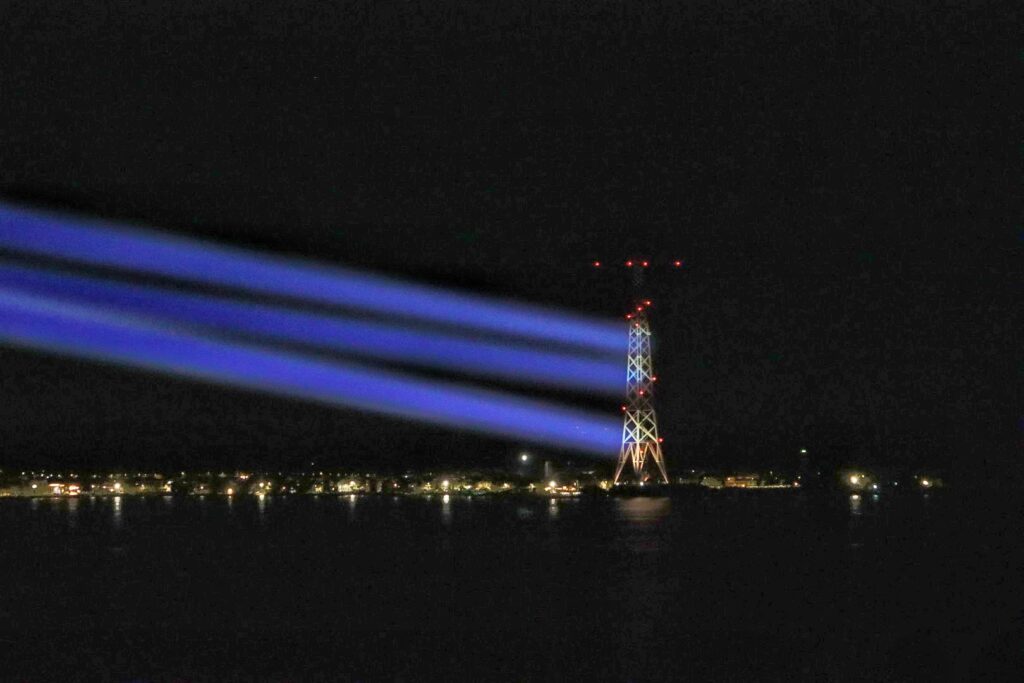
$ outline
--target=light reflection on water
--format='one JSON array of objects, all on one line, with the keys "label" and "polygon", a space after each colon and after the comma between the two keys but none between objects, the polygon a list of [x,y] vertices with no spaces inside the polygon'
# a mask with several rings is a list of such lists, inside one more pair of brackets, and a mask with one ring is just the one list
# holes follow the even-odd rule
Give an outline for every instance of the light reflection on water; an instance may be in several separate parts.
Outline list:
[{"label": "light reflection on water", "polygon": [[78,511],[80,502],[77,497],[70,497],[67,499],[68,517],[68,526],[72,529],[76,528],[78,523]]},{"label": "light reflection on water", "polygon": [[452,508],[451,499],[449,494],[444,494],[442,497],[441,520],[443,525],[447,527],[450,526],[452,518]]},{"label": "light reflection on water", "polygon": [[112,515],[112,521],[114,529],[120,529],[123,521],[122,512],[122,496],[116,496],[113,498]]},{"label": "light reflection on water", "polygon": [[862,502],[862,498],[858,493],[850,496],[849,502],[851,515],[858,516],[863,515]]},{"label": "light reflection on water", "polygon": [[615,502],[618,515],[630,523],[647,525],[655,523],[666,517],[671,511],[671,500],[666,497],[655,498],[647,497],[638,497],[636,498],[617,498]]}]

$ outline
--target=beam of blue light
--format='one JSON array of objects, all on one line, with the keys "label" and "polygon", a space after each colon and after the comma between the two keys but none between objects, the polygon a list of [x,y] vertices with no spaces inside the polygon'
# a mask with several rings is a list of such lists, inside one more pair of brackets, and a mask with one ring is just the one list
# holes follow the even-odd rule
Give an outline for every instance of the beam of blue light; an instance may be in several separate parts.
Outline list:
[{"label": "beam of blue light", "polygon": [[621,394],[624,371],[621,359],[600,358],[528,348],[511,344],[467,339],[442,333],[408,329],[382,323],[341,318],[337,316],[302,312],[259,304],[235,301],[218,297],[136,285],[21,266],[0,261],[0,285],[33,294],[64,299],[74,303],[111,307],[130,315],[248,335],[257,340],[289,342],[332,351],[354,353],[386,360],[565,388],[574,388],[614,395]]},{"label": "beam of blue light", "polygon": [[240,289],[261,294],[302,299],[423,321],[550,343],[564,344],[623,357],[629,339],[615,323],[416,284],[396,281],[343,268],[303,262],[150,231],[130,230],[95,221],[89,221],[0,204],[0,248],[26,253]]},{"label": "beam of blue light", "polygon": [[204,338],[53,299],[0,288],[0,341],[10,345],[150,370],[377,413],[578,450],[613,458],[619,446],[619,420],[541,401],[523,399],[497,392],[426,381],[351,364],[325,362],[293,353]]}]

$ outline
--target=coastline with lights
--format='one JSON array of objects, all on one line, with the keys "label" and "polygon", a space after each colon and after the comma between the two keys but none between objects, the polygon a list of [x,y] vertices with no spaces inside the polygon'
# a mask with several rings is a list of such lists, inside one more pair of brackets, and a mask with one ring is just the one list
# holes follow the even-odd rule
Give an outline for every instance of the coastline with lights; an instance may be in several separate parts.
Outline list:
[{"label": "coastline with lights", "polygon": [[929,473],[892,473],[863,469],[845,469],[827,477],[772,470],[762,471],[721,471],[690,469],[671,477],[668,484],[652,481],[612,483],[611,474],[602,468],[554,467],[550,461],[535,465],[529,455],[517,455],[513,469],[456,469],[395,473],[342,470],[313,470],[294,472],[260,470],[148,472],[107,471],[99,472],[0,469],[0,498],[118,497],[123,496],[222,496],[226,497],[304,495],[483,496],[527,495],[553,497],[571,497],[589,495],[652,495],[685,489],[705,491],[777,491],[808,492],[825,491],[852,496],[876,495],[918,490],[926,492],[946,487],[944,478]]}]

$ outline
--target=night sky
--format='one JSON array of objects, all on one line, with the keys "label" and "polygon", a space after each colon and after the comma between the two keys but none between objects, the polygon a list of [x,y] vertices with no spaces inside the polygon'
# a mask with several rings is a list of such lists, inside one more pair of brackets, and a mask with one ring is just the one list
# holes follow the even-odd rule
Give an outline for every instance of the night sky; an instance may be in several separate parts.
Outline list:
[{"label": "night sky", "polygon": [[[1024,47],[1009,35],[1015,14],[994,3],[861,2],[438,2],[136,2],[101,9],[79,2],[39,2],[0,7],[0,191],[6,199],[74,210],[252,247],[613,317],[625,310],[625,272],[595,272],[587,262],[686,258],[687,268],[651,278],[659,415],[670,470],[688,466],[794,464],[797,448],[825,460],[943,468],[965,475],[1019,462],[1024,424],[1020,299],[1024,231],[1020,219],[1020,101]],[[204,466],[465,463],[500,464],[523,444],[0,348],[0,459],[8,463],[53,465]],[[589,403],[617,413],[617,403]]]}]

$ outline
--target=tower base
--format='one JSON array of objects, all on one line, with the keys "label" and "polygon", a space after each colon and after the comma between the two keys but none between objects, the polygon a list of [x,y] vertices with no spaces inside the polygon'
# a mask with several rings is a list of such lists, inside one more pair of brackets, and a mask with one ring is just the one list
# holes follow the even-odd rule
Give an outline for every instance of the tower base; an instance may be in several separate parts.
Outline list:
[{"label": "tower base", "polygon": [[656,465],[661,482],[667,484],[669,480],[663,456],[659,442],[632,442],[623,444],[613,480],[613,485],[617,485],[627,462],[631,461],[637,482],[645,482],[650,475],[646,470],[647,461],[652,460]]}]

